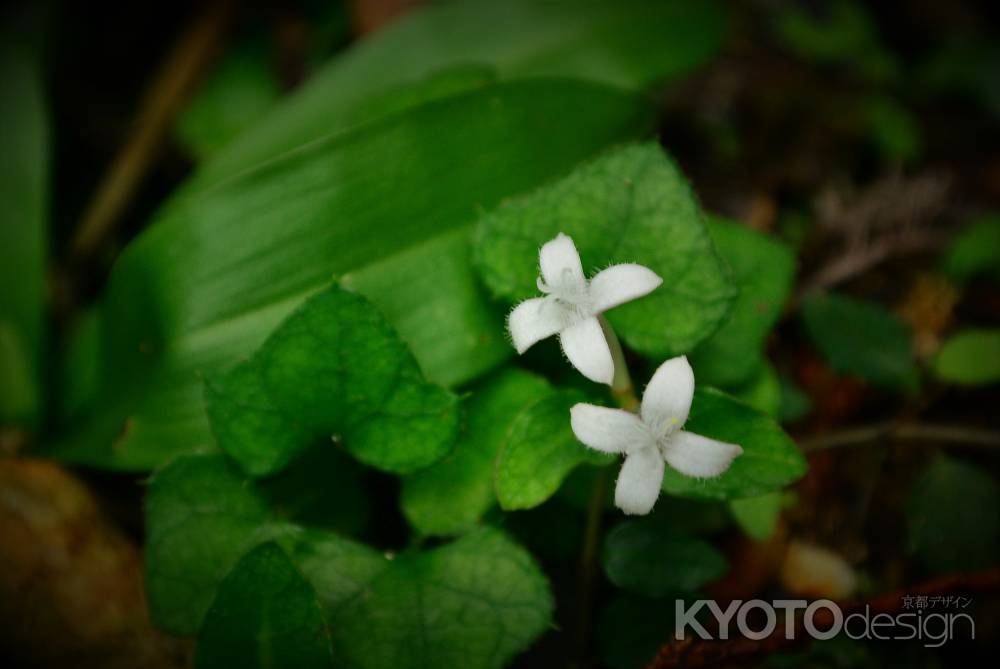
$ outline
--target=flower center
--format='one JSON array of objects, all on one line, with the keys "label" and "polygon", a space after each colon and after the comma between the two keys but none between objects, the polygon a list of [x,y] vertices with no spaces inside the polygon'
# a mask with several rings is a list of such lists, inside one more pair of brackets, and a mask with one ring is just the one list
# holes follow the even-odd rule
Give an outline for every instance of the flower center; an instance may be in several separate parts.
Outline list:
[{"label": "flower center", "polygon": [[575,275],[570,268],[564,268],[561,272],[558,280],[550,284],[545,282],[540,276],[537,280],[537,286],[540,292],[565,305],[573,308],[582,315],[590,315],[592,304],[588,283]]},{"label": "flower center", "polygon": [[653,438],[660,451],[663,452],[668,448],[673,434],[682,427],[681,421],[675,417],[671,417],[651,428],[653,434]]}]

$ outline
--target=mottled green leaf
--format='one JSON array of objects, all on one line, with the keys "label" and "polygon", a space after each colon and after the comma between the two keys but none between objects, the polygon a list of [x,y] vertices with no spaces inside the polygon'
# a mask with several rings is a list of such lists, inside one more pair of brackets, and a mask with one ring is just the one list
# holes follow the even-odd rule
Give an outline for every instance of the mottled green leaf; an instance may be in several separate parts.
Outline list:
[{"label": "mottled green leaf", "polygon": [[613,462],[613,457],[587,448],[578,442],[570,426],[570,407],[585,399],[582,393],[572,390],[566,390],[534,402],[521,411],[507,430],[496,463],[496,492],[501,508],[505,510],[528,509],[539,505],[556,493],[562,483],[573,469],[584,463],[599,465]]},{"label": "mottled green leaf", "polygon": [[938,377],[946,381],[964,385],[984,385],[1000,381],[1000,329],[972,329],[958,332],[945,341],[933,360],[933,370]]},{"label": "mottled green leaf", "polygon": [[709,237],[700,208],[684,176],[655,143],[620,147],[581,167],[562,180],[527,195],[507,201],[479,221],[475,244],[477,263],[489,288],[512,303],[537,294],[538,248],[561,232],[573,237],[586,272],[618,262],[636,262],[650,268],[662,277],[665,283],[647,296],[613,309],[606,314],[617,333],[631,348],[656,358],[664,358],[688,352],[717,328],[728,314],[735,291]]},{"label": "mottled green leaf", "polygon": [[689,357],[700,383],[729,387],[747,383],[764,362],[763,347],[766,338],[775,324],[791,289],[795,271],[795,258],[790,248],[775,238],[753,230],[744,225],[713,216],[708,220],[708,228],[719,254],[731,270],[732,280],[739,292],[731,313],[720,329],[696,348]]},{"label": "mottled green leaf", "polygon": [[708,542],[679,531],[668,523],[656,518],[644,518],[623,522],[610,531],[605,539],[602,558],[605,573],[614,585],[633,594],[656,598],[680,591],[693,591],[723,576],[729,567],[725,558]]},{"label": "mottled green leaf", "polygon": [[365,590],[365,596],[349,600],[329,614],[338,664],[363,669],[420,669],[427,668],[498,669],[547,629],[554,606],[546,580],[530,555],[497,530],[480,530],[464,536],[456,542],[427,552],[400,554]]},{"label": "mottled green leaf", "polygon": [[756,496],[777,490],[801,477],[806,472],[806,462],[797,446],[773,419],[721,392],[710,389],[698,389],[695,394],[691,414],[684,428],[698,434],[740,445],[744,451],[723,475],[710,479],[696,479],[687,477],[667,466],[662,489],[672,494],[695,497],[729,500]]},{"label": "mottled green leaf", "polygon": [[942,574],[981,569],[996,565],[1000,559],[1000,487],[990,475],[977,466],[944,456],[938,456],[912,485],[907,507],[908,547],[929,571]]},{"label": "mottled green leaf", "polygon": [[[202,168],[195,182],[198,186],[214,183],[318,137],[338,132],[365,118],[358,110],[376,105],[372,100],[395,98],[396,105],[407,100],[406,85],[431,79],[443,70],[476,65],[494,71],[503,80],[554,76],[580,78],[633,91],[688,72],[717,53],[724,36],[725,18],[719,4],[707,0],[693,4],[679,0],[547,0],[541,3],[534,0],[453,0],[425,4],[350,48],[342,57],[335,58],[261,123],[234,142]],[[587,106],[568,107],[565,112],[545,116],[569,121]]]},{"label": "mottled green leaf", "polygon": [[894,389],[914,390],[920,381],[915,361],[911,332],[906,324],[881,305],[836,294],[817,293],[806,297],[802,304],[802,315],[808,335],[832,367],[837,371],[851,373],[868,381],[874,385]]},{"label": "mottled green leaf", "polygon": [[40,418],[45,336],[45,278],[47,258],[48,180],[49,139],[46,107],[39,68],[32,57],[17,48],[5,30],[0,37],[0,101],[0,201],[4,202],[0,216],[0,324],[0,423],[35,423]]},{"label": "mottled green leaf", "polygon": [[554,391],[541,377],[516,369],[507,370],[476,389],[466,401],[466,426],[451,454],[441,461],[404,479],[400,502],[407,519],[416,530],[424,534],[441,535],[458,534],[474,527],[485,512],[495,504],[494,467],[498,452],[511,425],[522,409]]},{"label": "mottled green leaf", "polygon": [[755,539],[761,541],[770,538],[776,528],[783,501],[783,494],[778,491],[759,496],[729,501],[729,507],[733,517],[746,534]]},{"label": "mottled green leaf", "polygon": [[553,604],[545,577],[528,553],[496,529],[479,530],[433,550],[386,555],[332,533],[289,523],[276,509],[270,508],[259,484],[247,480],[219,454],[180,456],[157,473],[152,482],[147,513],[149,540],[146,556],[147,580],[152,616],[158,625],[177,634],[190,634],[214,616],[208,612],[219,587],[241,582],[263,593],[228,592],[228,601],[264,596],[275,585],[263,578],[248,583],[231,569],[255,547],[273,540],[314,590],[327,621],[336,666],[378,669],[394,667],[500,667],[548,628]]},{"label": "mottled green leaf", "polygon": [[214,601],[199,630],[195,650],[195,668],[200,669],[225,669],[231,667],[270,669],[285,667],[312,669],[333,667],[329,633],[316,592],[292,563],[282,549],[271,541],[260,545],[245,555],[221,583]]},{"label": "mottled green leaf", "polygon": [[[121,255],[110,276],[101,314],[101,403],[85,422],[68,426],[55,451],[66,459],[120,469],[147,469],[180,452],[213,448],[202,399],[201,378],[215,376],[249,355],[279,323],[305,299],[339,275],[386,312],[431,381],[448,385],[466,382],[514,353],[504,338],[502,314],[485,299],[469,266],[468,230],[478,211],[566,172],[573,165],[610,144],[646,131],[649,109],[643,101],[614,90],[580,82],[537,80],[494,85],[428,104],[354,132],[314,142],[206,190],[174,197],[158,214],[155,221]],[[550,119],[564,118],[556,128]]]},{"label": "mottled green leaf", "polygon": [[334,436],[361,462],[389,472],[406,473],[431,464],[450,452],[459,429],[458,399],[451,393],[424,380],[413,356],[379,312],[364,298],[334,286],[310,298],[277,328],[248,363],[244,363],[208,395],[207,409],[218,444],[252,475],[267,475],[278,471],[314,439]]},{"label": "mottled green leaf", "polygon": [[151,481],[146,502],[147,534],[145,553],[147,589],[153,621],[165,630],[181,634],[190,634],[195,631],[212,601],[216,586],[247,551],[267,538],[274,529],[268,522],[268,507],[253,488],[247,485],[236,469],[222,455],[182,456],[155,474]]},{"label": "mottled green leaf", "polygon": [[987,215],[972,222],[955,237],[943,258],[943,270],[955,280],[964,281],[980,275],[987,275],[1000,280],[1000,215]]}]

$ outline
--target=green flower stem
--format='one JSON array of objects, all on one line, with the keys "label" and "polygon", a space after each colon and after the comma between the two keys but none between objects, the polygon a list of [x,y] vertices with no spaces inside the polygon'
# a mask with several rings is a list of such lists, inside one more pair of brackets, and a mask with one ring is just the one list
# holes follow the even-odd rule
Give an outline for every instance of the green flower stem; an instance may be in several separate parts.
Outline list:
[{"label": "green flower stem", "polygon": [[598,319],[609,346],[614,364],[614,376],[611,388],[611,392],[617,403],[624,409],[635,412],[639,405],[639,401],[635,394],[634,388],[621,345],[613,329],[602,314]]},{"label": "green flower stem", "polygon": [[[590,645],[593,607],[593,597],[601,535],[604,504],[610,482],[609,467],[602,467],[595,478],[589,503],[579,570],[578,608],[577,667],[582,669],[591,665]],[[611,350],[615,371],[611,392],[617,404],[627,411],[636,411],[640,404],[633,385],[619,340],[603,316],[598,317]]]}]

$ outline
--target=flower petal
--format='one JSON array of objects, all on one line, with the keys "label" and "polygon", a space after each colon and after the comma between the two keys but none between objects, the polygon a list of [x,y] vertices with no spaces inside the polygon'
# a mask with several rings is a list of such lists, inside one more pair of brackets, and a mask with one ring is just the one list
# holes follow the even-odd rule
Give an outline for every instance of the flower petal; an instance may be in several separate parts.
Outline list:
[{"label": "flower petal", "polygon": [[666,425],[672,423],[679,429],[686,421],[691,407],[694,389],[694,376],[693,371],[685,356],[679,356],[666,361],[657,369],[644,392],[640,412],[644,421],[657,431]]},{"label": "flower petal", "polygon": [[590,293],[596,312],[600,313],[619,305],[650,293],[662,284],[662,278],[650,269],[638,264],[620,264],[606,268],[593,277],[590,284]]},{"label": "flower petal", "polygon": [[560,332],[560,343],[565,354],[574,367],[590,380],[610,385],[614,376],[614,364],[608,344],[597,318],[590,317],[572,325]]},{"label": "flower petal", "polygon": [[623,453],[644,444],[650,445],[650,436],[637,415],[623,410],[603,407],[585,403],[578,403],[571,408],[571,427],[578,440],[590,448],[609,453]]},{"label": "flower petal", "polygon": [[665,459],[674,469],[687,476],[701,478],[715,477],[726,471],[736,457],[744,452],[739,445],[723,442],[685,431],[678,431],[671,438],[663,453]]},{"label": "flower petal", "polygon": [[585,280],[579,255],[571,238],[560,232],[556,237],[543,245],[540,250],[539,257],[540,267],[543,280],[551,286],[564,285],[567,279],[577,283],[583,283]]},{"label": "flower petal", "polygon": [[522,354],[536,342],[559,332],[565,324],[566,320],[564,310],[556,303],[546,298],[533,298],[522,302],[513,309],[508,317],[508,329],[518,353]]},{"label": "flower petal", "polygon": [[623,464],[617,481],[614,504],[627,514],[634,515],[645,515],[651,511],[660,493],[664,471],[664,461],[656,448],[645,448],[629,454]]}]

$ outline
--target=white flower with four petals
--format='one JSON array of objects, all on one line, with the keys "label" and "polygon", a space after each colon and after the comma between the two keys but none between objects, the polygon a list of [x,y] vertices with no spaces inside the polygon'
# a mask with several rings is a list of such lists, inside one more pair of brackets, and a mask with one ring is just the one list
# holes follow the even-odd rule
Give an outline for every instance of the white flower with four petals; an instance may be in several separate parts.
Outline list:
[{"label": "white flower with four petals", "polygon": [[665,461],[685,476],[707,478],[719,475],[728,469],[733,460],[743,452],[740,446],[711,439],[681,429],[688,418],[694,391],[694,373],[686,358],[682,356],[665,361],[655,372],[644,393],[639,415],[624,410],[579,403],[571,408],[571,426],[577,438],[588,447],[607,453],[622,454],[626,456],[617,481],[615,499],[616,505],[627,514],[648,514],[659,496],[663,478]]},{"label": "white flower with four petals", "polygon": [[583,272],[581,261],[572,239],[562,233],[543,245],[539,254],[541,276],[538,280],[538,288],[545,296],[526,300],[513,309],[508,318],[508,328],[518,353],[523,353],[541,339],[557,334],[566,357],[587,379],[611,385],[615,374],[613,356],[599,318],[604,311],[652,292],[662,283],[662,279],[650,269],[637,264],[616,264],[599,272],[588,282]]}]

